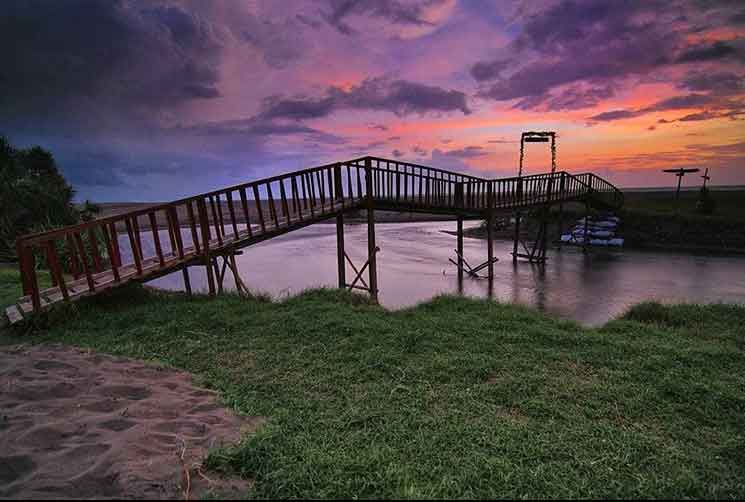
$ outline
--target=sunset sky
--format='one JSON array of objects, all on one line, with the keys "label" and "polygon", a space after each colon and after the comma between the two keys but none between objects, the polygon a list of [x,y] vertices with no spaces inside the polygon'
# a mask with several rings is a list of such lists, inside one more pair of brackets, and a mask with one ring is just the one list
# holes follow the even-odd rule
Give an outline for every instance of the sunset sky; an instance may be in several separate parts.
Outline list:
[{"label": "sunset sky", "polygon": [[[509,2],[498,0],[292,0],[66,1],[2,0],[0,11],[0,132],[18,146],[38,144],[51,150],[81,198],[103,201],[151,201],[171,199],[280,172],[370,154],[496,177],[516,175],[521,130],[557,130],[559,170],[593,171],[622,186],[672,185],[672,178],[658,171],[671,167],[710,167],[714,184],[745,184],[745,1],[691,0]],[[547,147],[532,144],[527,155],[528,173],[549,169]]]}]

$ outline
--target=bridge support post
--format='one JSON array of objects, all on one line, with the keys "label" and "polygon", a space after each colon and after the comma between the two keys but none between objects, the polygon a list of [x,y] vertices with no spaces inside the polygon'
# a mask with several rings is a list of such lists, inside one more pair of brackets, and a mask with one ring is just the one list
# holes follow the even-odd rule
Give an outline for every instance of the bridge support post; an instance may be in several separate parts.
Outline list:
[{"label": "bridge support post", "polygon": [[463,292],[463,283],[464,275],[463,270],[464,266],[463,259],[463,219],[462,215],[458,215],[457,220],[457,251],[458,285],[459,293],[462,294]]},{"label": "bridge support post", "polygon": [[584,225],[583,244],[583,248],[582,246],[583,253],[587,253],[588,249],[588,244],[589,238],[588,231],[589,221],[589,217],[590,209],[588,200],[585,200],[585,212]]},{"label": "bridge support post", "polygon": [[214,267],[214,273],[217,279],[217,294],[223,293],[223,282],[224,274],[221,274],[216,254],[212,259],[213,269]]},{"label": "bridge support post", "polygon": [[563,210],[563,201],[566,195],[566,173],[562,171],[560,175],[560,182],[559,197],[560,201],[558,211],[558,227],[559,241],[558,246],[560,250],[562,245],[561,237],[563,230],[564,213]]},{"label": "bridge support post", "polygon": [[184,267],[182,270],[183,277],[184,281],[185,289],[188,295],[192,296],[192,291],[188,267]]},{"label": "bridge support post", "polygon": [[215,296],[216,293],[215,278],[213,274],[212,264],[212,260],[209,243],[211,238],[210,232],[209,219],[207,213],[206,204],[203,198],[200,198],[197,203],[199,218],[199,224],[201,232],[203,256],[208,283],[210,296]]},{"label": "bridge support post", "polygon": [[563,221],[564,217],[563,210],[563,203],[559,203],[558,214],[558,229],[559,239],[558,246],[560,250],[561,248],[561,243],[562,245],[561,236],[563,232]]},{"label": "bridge support post", "polygon": [[368,247],[369,277],[369,288],[372,299],[376,302],[378,301],[377,264],[376,256],[377,248],[375,237],[375,222],[374,211],[373,188],[373,182],[371,160],[369,157],[365,159],[365,171],[367,199]]},{"label": "bridge support post", "polygon": [[515,213],[515,229],[514,233],[513,254],[513,262],[517,264],[518,254],[518,247],[519,243],[520,235],[521,215],[519,211]]},{"label": "bridge support post", "polygon": [[491,286],[494,276],[494,269],[493,248],[494,232],[495,218],[494,211],[492,183],[488,183],[487,192],[488,213],[487,222],[488,257],[488,279]]},{"label": "bridge support post", "polygon": [[346,288],[346,270],[345,257],[344,234],[343,222],[344,222],[343,214],[339,214],[336,218],[337,251],[338,279],[338,287],[342,289]]}]

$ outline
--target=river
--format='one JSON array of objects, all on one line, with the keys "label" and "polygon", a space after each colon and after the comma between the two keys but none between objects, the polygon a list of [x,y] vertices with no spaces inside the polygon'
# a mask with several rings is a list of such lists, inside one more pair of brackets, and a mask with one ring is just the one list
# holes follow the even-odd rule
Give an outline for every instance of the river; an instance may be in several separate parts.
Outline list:
[{"label": "river", "polygon": [[[498,239],[495,244],[496,263],[493,296],[498,301],[524,304],[590,326],[603,324],[636,303],[643,301],[710,303],[714,302],[745,303],[745,259],[738,257],[705,256],[625,250],[594,250],[585,256],[579,248],[565,247],[560,250],[549,248],[547,264],[543,267],[523,262],[514,265],[511,258],[512,242]],[[456,237],[442,231],[455,231],[455,221],[431,222],[377,224],[379,298],[382,305],[392,309],[408,307],[443,293],[458,293],[456,269],[447,259],[455,256]],[[237,258],[242,279],[252,291],[269,293],[277,299],[295,294],[307,288],[336,285],[337,278],[335,225],[317,224],[247,248]],[[359,269],[367,259],[366,225],[345,225],[345,240],[347,252]],[[464,255],[472,266],[486,260],[486,244],[485,240],[465,238]],[[483,298],[488,295],[488,281],[465,277],[464,294]],[[152,286],[172,290],[184,290],[181,272],[149,282]],[[192,287],[198,290],[206,290],[206,277],[202,266],[190,268]],[[147,255],[153,243],[144,241]],[[347,277],[350,281],[354,274],[348,266]],[[226,283],[232,285],[228,275]]]}]

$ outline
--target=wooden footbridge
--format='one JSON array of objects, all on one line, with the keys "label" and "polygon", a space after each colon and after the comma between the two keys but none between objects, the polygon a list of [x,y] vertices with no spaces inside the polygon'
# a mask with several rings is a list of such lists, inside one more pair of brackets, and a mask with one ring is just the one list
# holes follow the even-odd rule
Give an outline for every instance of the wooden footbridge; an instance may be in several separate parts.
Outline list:
[{"label": "wooden footbridge", "polygon": [[[378,291],[374,210],[451,214],[458,218],[457,241],[459,280],[463,280],[463,218],[481,218],[488,221],[488,277],[493,279],[493,222],[498,212],[516,213],[575,202],[602,208],[619,208],[623,200],[621,192],[612,185],[594,174],[572,174],[560,172],[491,180],[404,162],[368,156],[280,175],[71,226],[18,238],[17,245],[24,296],[5,310],[11,324],[59,302],[70,301],[134,281],[143,282],[182,270],[186,290],[191,293],[189,266],[206,266],[209,293],[213,295],[222,290],[226,270],[233,273],[239,292],[245,288],[238,274],[235,258],[242,248],[324,220],[336,218],[338,246],[338,286],[368,290],[375,299]],[[368,262],[358,269],[345,254],[343,224],[346,213],[366,211],[368,226]],[[40,273],[50,274],[53,287],[41,290],[39,286]],[[349,261],[356,275],[351,283],[347,282],[345,261]],[[534,247],[545,251],[545,235]],[[514,259],[519,258],[516,233]]]}]

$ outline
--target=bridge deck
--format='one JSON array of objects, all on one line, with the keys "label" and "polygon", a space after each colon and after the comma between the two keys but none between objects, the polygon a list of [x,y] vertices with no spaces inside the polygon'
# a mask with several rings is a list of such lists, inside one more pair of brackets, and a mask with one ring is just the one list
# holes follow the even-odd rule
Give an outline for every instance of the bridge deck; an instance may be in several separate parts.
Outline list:
[{"label": "bridge deck", "polygon": [[[573,175],[561,172],[507,179],[489,180],[419,165],[372,157],[321,166],[235,186],[177,201],[95,220],[81,224],[19,238],[17,244],[24,294],[15,304],[6,308],[6,316],[13,323],[59,302],[74,300],[134,281],[143,282],[198,264],[205,265],[215,256],[224,256],[261,241],[352,211],[368,208],[402,211],[414,211],[483,217],[496,210],[515,210],[581,200],[606,207],[618,207],[623,198],[616,188],[593,174]],[[53,287],[41,291],[38,286],[39,262],[51,276]],[[143,248],[142,234],[150,234],[154,249]]]}]

